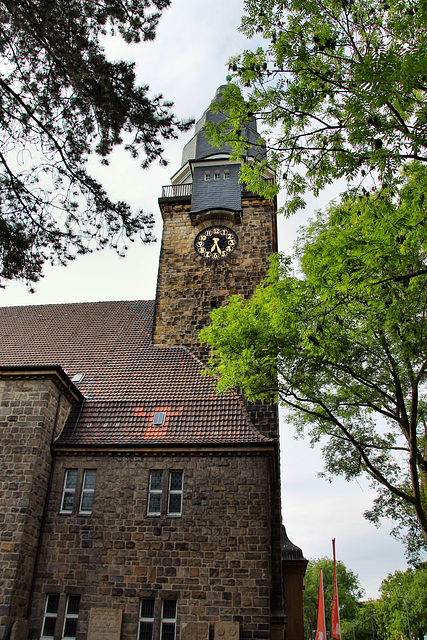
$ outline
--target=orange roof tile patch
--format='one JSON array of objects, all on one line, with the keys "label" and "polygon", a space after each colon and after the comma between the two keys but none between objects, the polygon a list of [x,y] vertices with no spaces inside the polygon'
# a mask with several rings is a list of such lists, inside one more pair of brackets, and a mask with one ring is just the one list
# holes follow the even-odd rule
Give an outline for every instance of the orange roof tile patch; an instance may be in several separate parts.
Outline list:
[{"label": "orange roof tile patch", "polygon": [[146,429],[142,439],[146,440],[152,440],[156,441],[165,439],[167,432],[167,428],[166,424],[162,426],[151,426]]}]

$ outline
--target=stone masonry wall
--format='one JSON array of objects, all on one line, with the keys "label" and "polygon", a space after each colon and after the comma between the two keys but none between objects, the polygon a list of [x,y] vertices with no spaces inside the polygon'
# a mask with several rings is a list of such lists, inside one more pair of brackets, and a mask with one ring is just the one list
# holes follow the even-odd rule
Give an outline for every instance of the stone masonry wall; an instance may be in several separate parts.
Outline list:
[{"label": "stone masonry wall", "polygon": [[[2,507],[0,514],[0,627],[5,635],[15,619],[24,617],[30,589],[43,509],[51,464],[50,446],[60,392],[51,379],[7,379],[0,379],[0,503]],[[68,412],[69,402],[63,396],[57,428],[61,429]]]},{"label": "stone masonry wall", "polygon": [[[240,294],[248,298],[267,273],[267,259],[276,249],[274,210],[272,202],[253,197],[242,199],[242,220],[239,224],[219,217],[210,219],[193,226],[189,215],[190,205],[174,204],[162,204],[164,224],[157,287],[154,336],[153,343],[157,346],[185,345],[203,360],[206,355],[198,340],[198,332],[209,320],[209,315],[213,307],[223,305],[230,294]],[[218,224],[231,228],[238,236],[238,248],[226,258],[218,261],[211,261],[198,256],[194,249],[195,236],[203,229]]]},{"label": "stone masonry wall", "polygon": [[[86,639],[90,608],[110,608],[123,610],[122,640],[137,640],[139,598],[177,598],[177,634],[183,622],[204,621],[209,623],[212,639],[215,621],[240,622],[240,640],[261,640],[269,638],[271,573],[270,458],[268,454],[222,454],[198,452],[194,454],[71,456],[57,458],[31,619],[30,638],[39,638],[46,594],[60,593],[60,604],[55,639],[60,638],[66,595],[77,594],[81,595],[77,640]],[[146,516],[149,475],[151,469],[184,470],[183,508],[181,517]],[[79,469],[77,495],[84,470],[95,468],[97,472],[92,516],[79,516],[75,507],[72,515],[59,515],[62,488],[66,469]]]},{"label": "stone masonry wall", "polygon": [[[156,346],[184,344],[204,362],[207,354],[206,348],[200,344],[198,337],[201,328],[207,324],[212,308],[225,304],[229,296],[237,293],[248,299],[266,275],[268,267],[268,257],[277,250],[275,203],[252,195],[242,197],[242,215],[240,223],[217,217],[206,219],[193,227],[189,215],[190,205],[161,203],[164,223],[157,286],[155,320],[153,342]],[[194,249],[194,239],[201,230],[216,224],[227,226],[238,235],[238,248],[226,258],[215,262],[207,260],[197,255]],[[273,489],[271,507],[273,586],[277,606],[282,606],[281,519],[281,506],[280,483]],[[279,430],[277,404],[260,402],[250,403],[242,398],[252,423],[263,434],[279,442]]]}]

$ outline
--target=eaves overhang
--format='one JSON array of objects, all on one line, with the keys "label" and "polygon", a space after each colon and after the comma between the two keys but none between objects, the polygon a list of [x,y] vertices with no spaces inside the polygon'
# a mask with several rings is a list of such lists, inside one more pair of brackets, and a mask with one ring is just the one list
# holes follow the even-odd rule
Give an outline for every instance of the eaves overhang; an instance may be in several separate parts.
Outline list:
[{"label": "eaves overhang", "polygon": [[264,442],[228,443],[213,442],[181,443],[166,443],[156,442],[140,444],[140,443],[122,445],[116,444],[80,444],[72,445],[68,443],[60,444],[54,442],[53,449],[56,456],[71,456],[94,455],[109,456],[150,455],[165,456],[171,454],[181,454],[193,456],[211,456],[215,455],[234,456],[268,456],[272,482],[276,482],[278,478],[278,442],[267,438]]},{"label": "eaves overhang", "polygon": [[240,224],[242,219],[242,210],[234,210],[226,208],[222,208],[218,207],[214,208],[210,207],[202,210],[194,211],[190,212],[190,219],[193,226],[200,224],[209,220],[220,220],[222,221],[227,220],[236,224]]},{"label": "eaves overhang", "polygon": [[51,379],[61,392],[72,402],[80,402],[84,399],[83,395],[70,379],[63,369],[59,366],[53,366],[34,365],[30,366],[0,366],[0,379]]}]

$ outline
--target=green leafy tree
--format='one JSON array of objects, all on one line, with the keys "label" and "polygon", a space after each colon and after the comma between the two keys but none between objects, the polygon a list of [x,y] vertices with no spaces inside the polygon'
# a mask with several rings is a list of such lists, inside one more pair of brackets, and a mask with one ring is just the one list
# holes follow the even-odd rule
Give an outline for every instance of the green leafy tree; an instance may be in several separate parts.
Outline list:
[{"label": "green leafy tree", "polygon": [[[322,568],[325,604],[325,612],[327,628],[330,628],[333,586],[333,560],[326,557],[319,559],[309,560],[304,580],[304,592],[303,596],[305,637],[311,639],[312,630],[316,629],[318,608],[318,593],[320,572]],[[337,570],[338,595],[340,607],[340,619],[342,627],[355,618],[357,614],[358,602],[362,596],[363,592],[361,588],[358,576],[344,566],[343,562],[337,561]]]},{"label": "green leafy tree", "polygon": [[377,622],[381,634],[390,640],[398,640],[409,638],[408,617],[411,631],[411,637],[422,639],[427,632],[427,564],[425,563],[415,568],[411,568],[404,572],[398,571],[388,576],[382,583],[380,589],[381,597],[376,603]]},{"label": "green leafy tree", "polygon": [[427,432],[426,424],[427,328],[427,258],[425,246],[427,219],[427,170],[418,163],[407,168],[398,192],[393,195],[387,187],[375,192],[349,194],[338,204],[332,204],[301,231],[298,245],[299,271],[292,270],[290,257],[273,258],[268,278],[249,301],[233,296],[228,305],[213,312],[211,325],[202,330],[202,338],[211,348],[209,373],[219,378],[218,389],[241,388],[249,400],[278,400],[289,409],[289,423],[296,425],[297,434],[308,433],[312,443],[321,443],[327,476],[342,475],[349,481],[365,473],[378,490],[378,497],[369,515],[375,522],[385,515],[394,518],[397,526],[404,526],[410,561],[416,562],[427,541]]},{"label": "green leafy tree", "polygon": [[351,620],[344,620],[341,626],[341,634],[343,640],[379,640],[384,637],[380,631],[378,623],[377,600],[368,600],[359,602],[355,617]]},{"label": "green leafy tree", "polygon": [[[386,183],[392,182],[400,165],[409,161],[427,162],[427,3],[423,0],[246,0],[241,29],[249,38],[257,34],[265,38],[266,46],[247,51],[229,60],[233,78],[224,94],[224,102],[216,107],[228,113],[227,128],[211,126],[211,133],[217,141],[224,140],[233,146],[236,156],[240,157],[248,147],[244,130],[249,119],[255,118],[265,126],[264,142],[269,150],[268,158],[244,164],[241,179],[253,189],[269,197],[283,185],[287,195],[285,209],[289,214],[304,206],[304,194],[308,189],[316,194],[335,179],[344,177],[351,181],[373,171]],[[260,180],[268,164],[277,170],[278,182],[275,188]]]},{"label": "green leafy tree", "polygon": [[172,103],[165,101],[161,95],[150,97],[147,86],[138,86],[135,81],[134,65],[123,61],[109,62],[100,40],[106,34],[118,34],[128,43],[153,39],[161,11],[170,4],[170,0],[110,0],[103,2],[88,0],[5,0],[0,7],[0,54],[2,61],[0,76],[0,287],[13,278],[29,283],[37,281],[46,260],[65,263],[74,256],[107,245],[123,251],[127,240],[139,232],[144,241],[150,241],[151,216],[132,211],[127,203],[111,201],[100,183],[87,172],[87,159],[95,153],[105,164],[114,148],[122,144],[134,158],[140,157],[143,168],[156,159],[164,163],[162,141],[175,136],[191,124],[178,121],[171,111]]}]

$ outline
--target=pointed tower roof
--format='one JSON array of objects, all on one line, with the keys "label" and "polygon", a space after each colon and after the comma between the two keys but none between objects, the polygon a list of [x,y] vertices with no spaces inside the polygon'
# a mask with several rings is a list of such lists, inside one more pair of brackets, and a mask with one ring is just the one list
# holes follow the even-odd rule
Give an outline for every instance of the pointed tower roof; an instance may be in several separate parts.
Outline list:
[{"label": "pointed tower roof", "polygon": [[[193,137],[185,146],[182,153],[181,168],[189,161],[211,158],[214,156],[230,155],[232,148],[228,145],[224,145],[220,148],[211,145],[206,133],[205,125],[208,123],[219,123],[224,122],[226,118],[225,114],[220,111],[215,114],[211,109],[211,105],[209,106],[197,122],[195,128],[195,133]],[[252,119],[244,128],[243,132],[247,137],[250,143],[254,145],[247,151],[247,157],[261,157],[265,155],[265,147],[255,146],[259,138],[257,127],[256,119]],[[223,92],[227,85],[221,85],[217,90],[214,98],[211,104],[216,102],[221,102]]]},{"label": "pointed tower roof", "polygon": [[220,103],[227,85],[221,85],[217,90],[214,99],[197,122],[194,136],[184,147],[182,155],[181,167],[171,178],[172,185],[171,190],[173,195],[191,194],[191,213],[193,217],[201,213],[216,210],[228,211],[239,219],[241,212],[241,193],[244,189],[239,181],[239,174],[241,163],[249,162],[254,158],[263,158],[266,152],[265,146],[260,143],[261,139],[257,131],[257,123],[255,118],[247,122],[242,128],[242,133],[247,139],[251,145],[241,159],[230,161],[231,146],[225,144],[219,148],[211,144],[206,128],[207,123],[221,123],[226,121],[226,113],[211,108],[214,103]]}]

